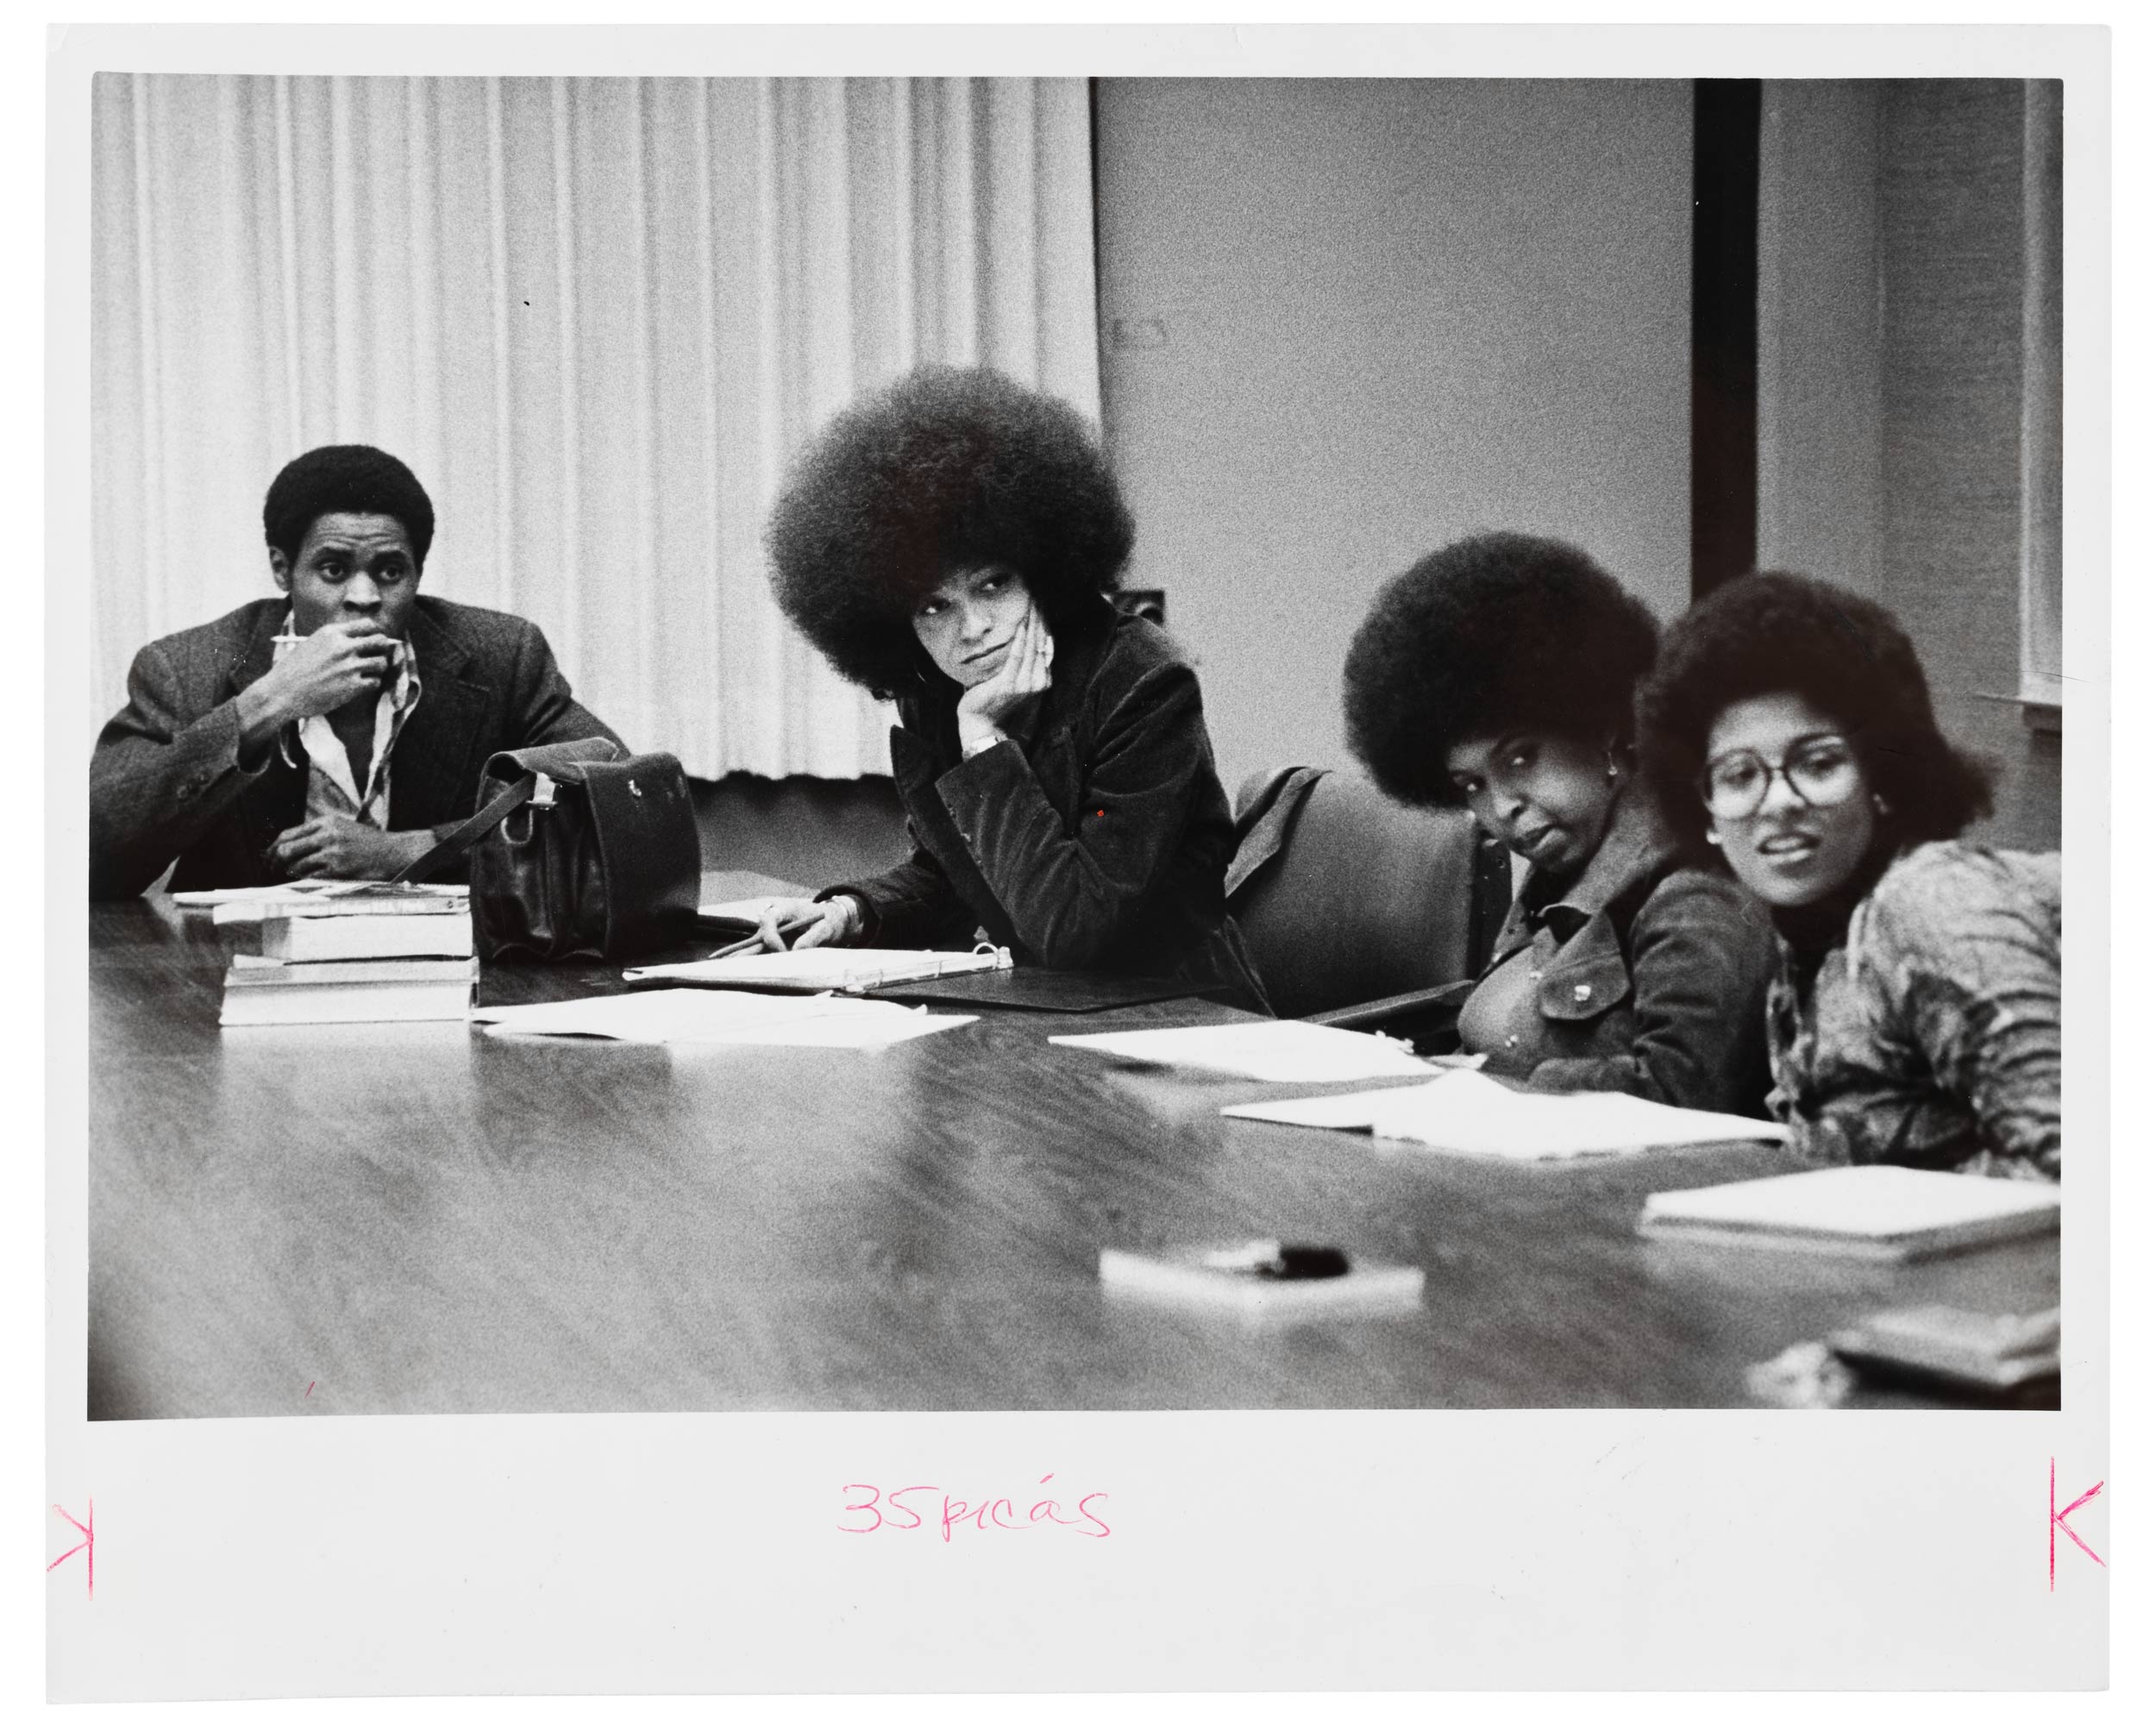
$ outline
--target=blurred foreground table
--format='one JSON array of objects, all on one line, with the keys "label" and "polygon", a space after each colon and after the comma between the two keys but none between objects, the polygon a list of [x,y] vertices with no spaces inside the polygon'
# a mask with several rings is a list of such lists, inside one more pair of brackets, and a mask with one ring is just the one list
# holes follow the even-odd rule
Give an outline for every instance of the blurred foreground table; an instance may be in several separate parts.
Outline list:
[{"label": "blurred foreground table", "polygon": [[[1751,1405],[1745,1368],[1883,1306],[1941,1302],[2002,1313],[2057,1303],[2055,1240],[1901,1268],[1639,1239],[1633,1228],[1646,1193],[1786,1170],[1788,1153],[1765,1145],[1695,1148],[1573,1164],[1514,1165],[1377,1147],[1366,1137],[1223,1120],[1217,1109],[1267,1087],[1127,1069],[1046,1043],[1050,1034],[1232,1019],[1230,1008],[1188,999],[1081,1017],[1007,1012],[884,1051],[661,1047],[492,1037],[457,1023],[218,1030],[223,949],[209,918],[154,898],[91,908],[88,1412],[106,1419],[354,1413]],[[1104,1298],[1099,1251],[1267,1235],[1320,1242],[1426,1270],[1419,1311],[1283,1327]],[[732,876],[706,900],[774,889]],[[1873,1390],[1871,1405],[1927,1405]]]}]

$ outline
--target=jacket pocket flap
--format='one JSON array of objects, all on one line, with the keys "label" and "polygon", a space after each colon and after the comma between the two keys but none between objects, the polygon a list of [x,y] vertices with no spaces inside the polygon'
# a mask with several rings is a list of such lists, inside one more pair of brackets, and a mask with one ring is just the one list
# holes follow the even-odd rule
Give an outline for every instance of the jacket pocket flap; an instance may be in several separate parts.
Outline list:
[{"label": "jacket pocket flap", "polygon": [[1620,952],[1598,952],[1587,959],[1546,973],[1539,985],[1538,1005],[1542,1016],[1549,1019],[1575,1021],[1595,1018],[1626,999],[1632,991],[1629,974]]}]

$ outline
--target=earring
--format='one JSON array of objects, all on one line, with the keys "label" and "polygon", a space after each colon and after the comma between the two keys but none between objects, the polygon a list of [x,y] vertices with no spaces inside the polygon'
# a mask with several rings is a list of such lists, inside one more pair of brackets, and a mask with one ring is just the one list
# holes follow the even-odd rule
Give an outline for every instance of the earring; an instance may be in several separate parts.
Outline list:
[{"label": "earring", "polygon": [[1705,835],[1707,843],[1710,845],[1719,847],[1722,841],[1718,832],[1709,828]]},{"label": "earring", "polygon": [[1876,812],[1881,819],[1890,815],[1891,808],[1883,795],[1874,793],[1872,799]]},{"label": "earring", "polygon": [[1619,768],[1612,754],[1606,756],[1606,780],[1614,782],[1619,776]]}]

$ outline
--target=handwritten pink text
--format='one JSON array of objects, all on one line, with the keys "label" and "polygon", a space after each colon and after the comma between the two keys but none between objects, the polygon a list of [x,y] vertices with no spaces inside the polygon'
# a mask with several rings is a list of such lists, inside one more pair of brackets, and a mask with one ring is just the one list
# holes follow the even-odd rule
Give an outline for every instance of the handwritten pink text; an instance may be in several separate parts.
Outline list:
[{"label": "handwritten pink text", "polygon": [[[1039,1494],[1023,1509],[1019,1499],[993,1497],[976,1503],[951,1495],[935,1484],[908,1485],[887,1491],[872,1484],[850,1484],[840,1488],[846,1499],[841,1512],[849,1518],[836,1525],[842,1533],[864,1534],[887,1530],[912,1532],[925,1527],[940,1533],[942,1542],[950,1543],[956,1532],[1028,1531],[1035,1528],[1070,1527],[1086,1538],[1106,1539],[1112,1529],[1093,1506],[1105,1503],[1107,1494],[1095,1490],[1077,1498],[1075,1513],[1069,1513],[1056,1497]],[[1037,1486],[1048,1486],[1054,1477],[1052,1473],[1042,1476]]]}]

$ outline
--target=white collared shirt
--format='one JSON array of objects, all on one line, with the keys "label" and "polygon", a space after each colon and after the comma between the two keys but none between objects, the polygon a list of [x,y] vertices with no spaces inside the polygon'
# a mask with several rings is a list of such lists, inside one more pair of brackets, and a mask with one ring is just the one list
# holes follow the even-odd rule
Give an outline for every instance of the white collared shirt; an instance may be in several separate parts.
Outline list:
[{"label": "white collared shirt", "polygon": [[[398,737],[420,698],[423,689],[409,642],[395,642],[394,676],[378,697],[369,772],[364,791],[354,781],[348,753],[324,714],[302,719],[295,729],[309,763],[306,808],[308,819],[335,813],[386,831],[390,795],[392,756]],[[290,649],[284,643],[292,639],[292,620],[289,612],[279,637],[279,657]]]}]

